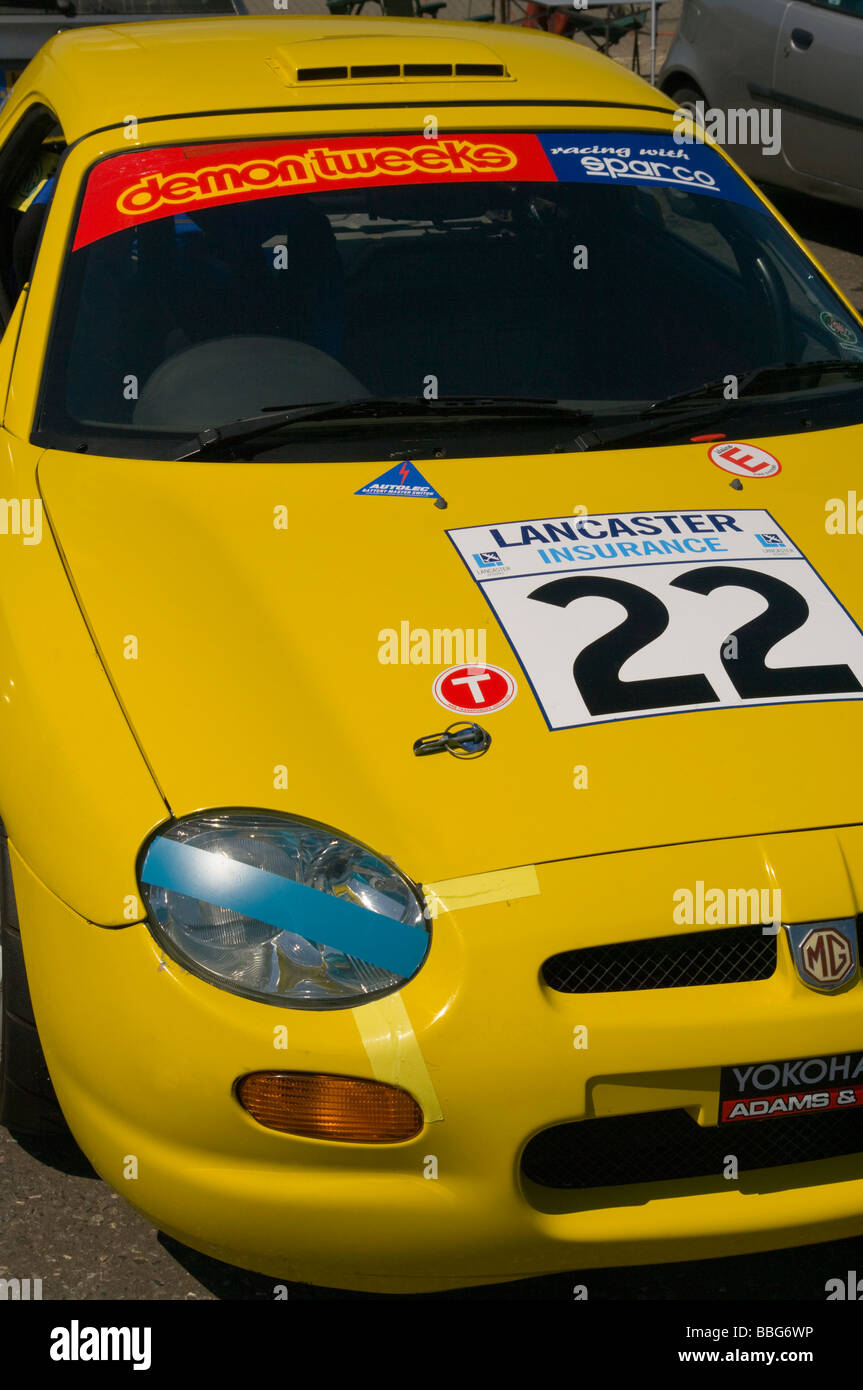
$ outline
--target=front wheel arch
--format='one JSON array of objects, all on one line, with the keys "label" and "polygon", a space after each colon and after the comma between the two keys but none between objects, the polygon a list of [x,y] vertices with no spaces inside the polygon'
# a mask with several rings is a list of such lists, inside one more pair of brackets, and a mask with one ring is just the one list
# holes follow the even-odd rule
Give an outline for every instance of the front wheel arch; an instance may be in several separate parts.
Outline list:
[{"label": "front wheel arch", "polygon": [[74,1142],[57,1099],[42,1049],[30,996],[5,831],[0,824],[0,1122],[12,1131],[52,1139],[66,1146]]},{"label": "front wheel arch", "polygon": [[703,102],[706,109],[710,104],[708,98],[696,80],[684,72],[677,72],[670,75],[663,80],[661,89],[665,95],[677,102],[679,106],[687,106],[690,100]]}]

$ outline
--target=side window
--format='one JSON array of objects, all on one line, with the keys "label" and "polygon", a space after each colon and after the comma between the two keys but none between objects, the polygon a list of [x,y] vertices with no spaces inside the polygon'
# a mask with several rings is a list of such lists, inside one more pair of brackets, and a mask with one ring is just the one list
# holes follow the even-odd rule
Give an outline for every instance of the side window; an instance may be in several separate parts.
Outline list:
[{"label": "side window", "polygon": [[0,330],[4,330],[21,290],[31,277],[42,228],[53,191],[56,170],[65,146],[64,135],[52,113],[38,103],[27,108],[0,148]]},{"label": "side window", "polygon": [[856,17],[863,18],[863,0],[806,0],[806,2],[821,8],[835,11],[839,13],[851,15]]}]

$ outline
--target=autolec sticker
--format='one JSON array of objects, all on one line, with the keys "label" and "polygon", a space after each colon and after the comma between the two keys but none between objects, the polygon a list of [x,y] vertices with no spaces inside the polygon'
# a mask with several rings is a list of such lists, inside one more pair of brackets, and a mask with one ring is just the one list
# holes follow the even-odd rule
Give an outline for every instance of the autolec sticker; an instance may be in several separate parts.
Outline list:
[{"label": "autolec sticker", "polygon": [[460,528],[446,533],[495,614],[535,694],[550,731],[606,721],[754,705],[863,698],[863,634],[802,553],[765,509],[601,514]]},{"label": "autolec sticker", "polygon": [[438,675],[434,682],[433,689],[434,698],[447,709],[470,715],[494,713],[513,701],[517,692],[517,684],[513,677],[500,667],[483,664],[467,664],[449,668]]},{"label": "autolec sticker", "polygon": [[429,499],[440,498],[439,494],[413,464],[406,460],[357,490],[356,495]]},{"label": "autolec sticker", "polygon": [[635,186],[658,189],[675,189],[690,193],[718,196],[765,213],[766,209],[719,151],[703,143],[678,144],[670,133],[648,135],[614,130],[608,131],[553,134],[544,134],[539,137],[559,181],[587,183],[604,186]]},{"label": "autolec sticker", "polygon": [[499,181],[505,178],[532,181],[554,181],[554,175],[536,135],[514,133],[495,135],[453,135],[431,140],[414,136],[340,137],[314,140],[264,141],[171,147],[137,151],[104,159],[91,170],[72,250],[124,228],[183,212],[278,195],[399,184]]},{"label": "autolec sticker", "polygon": [[863,1053],[857,1052],[779,1062],[722,1068],[721,1074],[719,1118],[721,1123],[778,1116],[860,1108],[863,1104]]},{"label": "autolec sticker", "polygon": [[765,478],[777,475],[781,470],[781,465],[777,459],[767,451],[757,446],[735,442],[727,442],[713,446],[709,452],[710,459],[716,466],[732,474],[754,478]]}]

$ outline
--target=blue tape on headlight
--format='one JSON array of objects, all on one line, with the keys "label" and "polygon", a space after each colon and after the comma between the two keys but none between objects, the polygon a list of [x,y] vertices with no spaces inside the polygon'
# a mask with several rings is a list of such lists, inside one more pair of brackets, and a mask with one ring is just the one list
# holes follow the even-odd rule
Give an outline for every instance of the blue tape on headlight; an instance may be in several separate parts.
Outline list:
[{"label": "blue tape on headlight", "polygon": [[290,931],[406,978],[414,974],[423,960],[429,945],[429,933],[423,928],[399,922],[265,870],[174,840],[158,836],[149,846],[140,874],[144,883],[227,909],[281,930]]}]

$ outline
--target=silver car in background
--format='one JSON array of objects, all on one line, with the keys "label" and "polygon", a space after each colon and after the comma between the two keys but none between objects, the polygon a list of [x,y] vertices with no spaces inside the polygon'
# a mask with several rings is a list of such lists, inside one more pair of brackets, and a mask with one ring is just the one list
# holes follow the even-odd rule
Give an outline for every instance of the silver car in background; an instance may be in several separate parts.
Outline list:
[{"label": "silver car in background", "polygon": [[[685,0],[678,30],[659,78],[659,86],[682,106],[740,112],[737,126],[729,124],[729,140],[716,136],[750,177],[863,209],[863,0]],[[773,126],[781,137],[769,142],[744,135],[743,110],[751,114],[751,130],[760,122],[762,133]]]}]

